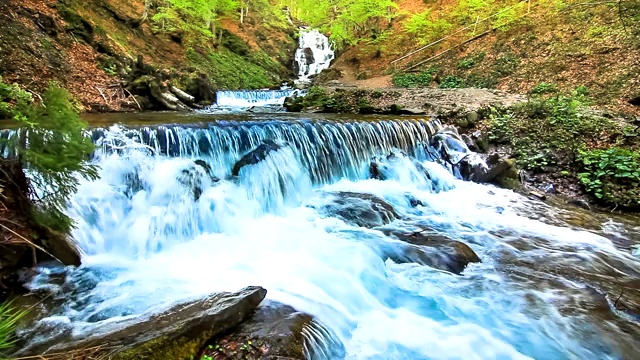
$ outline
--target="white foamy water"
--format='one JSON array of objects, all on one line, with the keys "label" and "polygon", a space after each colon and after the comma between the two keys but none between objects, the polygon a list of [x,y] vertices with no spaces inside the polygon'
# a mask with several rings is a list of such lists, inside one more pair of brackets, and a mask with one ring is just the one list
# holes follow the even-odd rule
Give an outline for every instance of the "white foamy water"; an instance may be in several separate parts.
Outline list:
[{"label": "white foamy water", "polygon": [[[515,277],[527,261],[538,259],[539,255],[579,258],[578,268],[605,256],[618,260],[634,271],[640,270],[636,259],[615,249],[609,240],[594,233],[545,224],[526,215],[533,202],[507,190],[459,181],[438,163],[430,161],[420,149],[437,125],[408,121],[393,121],[374,123],[280,123],[217,125],[205,129],[173,128],[112,129],[95,133],[103,147],[94,161],[101,166],[99,181],[83,182],[68,211],[78,224],[73,236],[84,251],[83,265],[66,280],[77,289],[61,314],[79,334],[99,327],[102,322],[140,313],[157,306],[217,291],[234,291],[252,284],[267,288],[268,297],[311,314],[333,331],[345,347],[331,356],[356,359],[621,359],[630,354],[625,346],[634,341],[612,324],[595,323],[586,313],[566,314],[560,304],[580,296],[585,284],[558,274],[559,286]],[[468,243],[484,262],[471,265],[459,276],[414,263],[396,263],[382,255],[382,248],[401,244],[378,230],[361,228],[318,210],[331,199],[326,194],[337,190],[373,194],[391,203],[402,218],[387,226],[413,232],[419,225]],[[272,139],[285,146],[257,165],[241,169],[238,179],[228,178],[234,162],[264,139]],[[388,181],[367,179],[368,159],[401,150],[417,158],[429,177],[407,158],[400,156],[384,168]],[[216,182],[192,159],[204,159],[221,180]],[[420,200],[422,205],[411,207],[407,195]],[[536,278],[535,265],[523,274]],[[195,197],[194,186],[202,191]],[[120,151],[110,151],[117,144]]]},{"label": "white foamy water", "polygon": [[328,38],[316,29],[304,29],[300,29],[299,45],[295,55],[295,61],[297,65],[298,75],[297,82],[302,83],[309,82],[312,76],[319,74],[323,69],[328,69],[332,60],[334,59],[335,55]]}]

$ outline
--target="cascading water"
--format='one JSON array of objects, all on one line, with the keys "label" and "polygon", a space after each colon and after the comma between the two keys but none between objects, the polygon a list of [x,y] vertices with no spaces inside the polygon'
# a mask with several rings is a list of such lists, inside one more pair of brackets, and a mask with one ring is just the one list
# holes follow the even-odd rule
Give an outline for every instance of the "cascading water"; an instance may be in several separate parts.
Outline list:
[{"label": "cascading water", "polygon": [[295,54],[295,60],[297,73],[299,77],[297,82],[302,83],[309,82],[313,76],[318,74],[323,70],[328,68],[335,55],[327,37],[315,29],[302,28],[300,31],[299,46]]},{"label": "cascading water", "polygon": [[[249,90],[227,91],[218,91],[216,95],[216,104],[203,111],[208,113],[215,112],[244,111],[258,107],[264,107],[269,112],[281,110],[286,98],[295,96],[304,95],[304,91],[284,88],[280,90]],[[295,67],[294,72],[299,76],[295,83],[308,83],[314,75],[319,74],[322,70],[327,69],[334,58],[334,53],[330,46],[328,38],[315,29],[301,29],[300,34],[299,46],[295,54]]]},{"label": "cascading water", "polygon": [[[605,269],[622,277],[622,272],[640,273],[638,261],[598,234],[570,227],[553,208],[506,190],[457,180],[447,169],[436,162],[424,146],[439,126],[436,122],[409,120],[369,121],[283,121],[251,122],[217,121],[205,127],[172,126],[96,129],[92,134],[98,148],[94,160],[101,168],[99,181],[83,181],[67,212],[78,222],[73,236],[85,253],[82,267],[69,273],[64,288],[74,289],[61,313],[54,317],[72,325],[75,333],[91,332],[110,320],[141,313],[153,307],[217,291],[233,291],[252,284],[268,288],[268,298],[310,313],[333,332],[345,347],[328,358],[367,359],[622,359],[637,354],[637,328],[618,328],[627,322],[603,313],[594,315],[580,305],[590,292],[584,284],[569,277],[570,269],[583,274]],[[383,250],[403,245],[380,228],[369,229],[356,226],[331,213],[319,211],[340,191],[374,194],[392,205],[400,218],[385,226],[389,229],[411,233],[424,227],[470,244],[483,261],[469,266],[460,276],[412,262],[395,262],[385,256]],[[280,146],[259,163],[240,169],[237,178],[229,176],[236,161],[268,138]],[[395,155],[382,168],[386,181],[369,179],[369,162],[372,157],[386,158],[392,151]],[[33,288],[52,286],[44,274],[33,282]],[[205,161],[212,173],[193,162],[197,159]]]},{"label": "cascading water", "polygon": [[286,97],[296,96],[300,94],[300,90],[292,89],[287,90],[266,90],[244,91],[218,91],[216,96],[217,100],[216,104],[220,107],[228,107],[245,108],[259,106],[282,106]]}]

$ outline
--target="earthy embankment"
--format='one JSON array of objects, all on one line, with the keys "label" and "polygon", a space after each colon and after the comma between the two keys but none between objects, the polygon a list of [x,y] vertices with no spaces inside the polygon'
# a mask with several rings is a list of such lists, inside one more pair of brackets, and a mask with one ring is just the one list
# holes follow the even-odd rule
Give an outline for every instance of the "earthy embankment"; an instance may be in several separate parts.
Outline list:
[{"label": "earthy embankment", "polygon": [[162,8],[158,6],[145,7],[146,1],[88,0],[8,0],[0,2],[0,76],[6,84],[17,84],[38,99],[51,82],[57,83],[72,93],[82,111],[97,112],[181,109],[183,104],[191,107],[214,101],[216,89],[252,89],[277,87],[292,77],[292,64],[297,43],[295,26],[280,15],[281,11],[267,1],[257,1],[252,4],[255,8],[240,20],[234,16],[222,19],[217,26],[215,37],[198,37],[180,30],[164,31],[151,19]]}]

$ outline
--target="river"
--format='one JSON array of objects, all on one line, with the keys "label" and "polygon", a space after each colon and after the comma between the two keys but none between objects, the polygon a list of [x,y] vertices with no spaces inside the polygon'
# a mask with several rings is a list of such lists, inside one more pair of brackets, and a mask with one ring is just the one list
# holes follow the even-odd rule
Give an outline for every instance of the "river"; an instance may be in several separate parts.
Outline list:
[{"label": "river", "polygon": [[[69,294],[66,303],[54,319],[71,325],[76,334],[93,332],[105,323],[191,297],[257,285],[267,288],[268,297],[310,314],[332,331],[342,344],[329,358],[366,359],[631,359],[640,357],[637,283],[640,278],[640,261],[632,255],[640,239],[640,224],[635,217],[593,213],[552,200],[545,203],[504,189],[459,180],[425,153],[425,145],[441,125],[426,118],[312,114],[190,114],[152,113],[88,116],[98,149],[93,160],[100,168],[100,180],[82,182],[67,211],[78,222],[72,236],[85,253],[82,266],[70,272],[64,285],[52,285],[49,275],[58,271],[49,268],[31,284],[34,289],[58,286]],[[468,244],[483,262],[471,264],[459,275],[416,262],[393,260],[388,249],[405,249],[407,244],[387,234],[391,231],[410,233],[423,230]],[[375,227],[360,227],[346,220],[334,205],[337,192],[375,195],[393,206],[398,218]],[[267,139],[274,140],[282,146],[257,164],[241,169],[237,177],[230,176],[235,161]],[[407,153],[386,164],[386,180],[369,179],[370,158],[385,157],[393,151]],[[212,172],[194,165],[194,160],[204,160]],[[623,288],[628,288],[616,303]]]}]

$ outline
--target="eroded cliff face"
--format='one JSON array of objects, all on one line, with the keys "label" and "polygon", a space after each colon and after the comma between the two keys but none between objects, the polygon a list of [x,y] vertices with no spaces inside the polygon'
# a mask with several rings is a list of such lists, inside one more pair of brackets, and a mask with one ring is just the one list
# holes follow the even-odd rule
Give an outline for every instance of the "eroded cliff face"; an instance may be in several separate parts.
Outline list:
[{"label": "eroded cliff face", "polygon": [[131,84],[140,74],[133,74],[141,57],[149,73],[163,81],[169,81],[206,101],[212,101],[211,97],[197,95],[220,89],[261,88],[277,86],[293,77],[291,65],[296,47],[296,28],[279,9],[267,1],[256,2],[253,9],[243,16],[242,23],[234,16],[222,20],[215,30],[216,37],[191,39],[180,32],[162,32],[151,19],[156,9],[152,6],[146,9],[144,0],[126,2],[111,0],[56,0],[28,1],[7,0],[0,3],[0,74],[7,83],[17,83],[37,96],[52,81],[62,84],[77,98],[84,111],[111,111],[153,109],[159,105],[151,99],[150,104],[145,103],[144,94],[136,94]]}]

